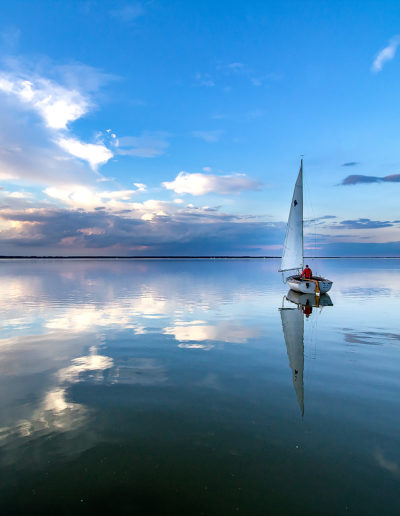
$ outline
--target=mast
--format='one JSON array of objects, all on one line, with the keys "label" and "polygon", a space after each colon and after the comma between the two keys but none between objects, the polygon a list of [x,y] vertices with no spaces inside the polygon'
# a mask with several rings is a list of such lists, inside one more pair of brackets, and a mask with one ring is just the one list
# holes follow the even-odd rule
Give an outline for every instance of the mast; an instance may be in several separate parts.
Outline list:
[{"label": "mast", "polygon": [[303,203],[304,205],[303,198],[303,156],[302,154],[301,161],[300,170],[301,182],[302,202],[302,206],[301,227],[301,242],[302,258],[301,267],[303,270],[304,264],[304,214]]}]

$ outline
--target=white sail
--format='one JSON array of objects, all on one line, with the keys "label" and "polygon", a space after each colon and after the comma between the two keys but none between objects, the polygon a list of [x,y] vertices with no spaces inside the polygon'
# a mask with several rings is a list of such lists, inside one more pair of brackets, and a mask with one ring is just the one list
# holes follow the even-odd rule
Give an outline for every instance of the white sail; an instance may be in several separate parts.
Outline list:
[{"label": "white sail", "polygon": [[283,271],[303,268],[303,183],[302,179],[303,165],[302,159],[300,169],[295,186],[286,231],[286,235],[283,250],[280,271]]},{"label": "white sail", "polygon": [[298,402],[302,415],[304,414],[304,387],[303,383],[304,361],[304,320],[302,311],[299,309],[284,309],[280,310],[283,330],[290,367],[292,371],[292,378]]}]

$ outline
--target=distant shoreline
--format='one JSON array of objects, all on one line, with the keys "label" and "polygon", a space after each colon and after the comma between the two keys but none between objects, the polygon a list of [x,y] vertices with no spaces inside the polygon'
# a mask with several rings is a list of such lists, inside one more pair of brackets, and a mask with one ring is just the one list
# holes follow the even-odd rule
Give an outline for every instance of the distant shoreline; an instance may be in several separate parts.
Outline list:
[{"label": "distant shoreline", "polygon": [[[185,255],[181,256],[110,256],[39,256],[32,255],[28,256],[9,256],[3,255],[5,256],[0,256],[0,260],[14,259],[19,260],[36,260],[34,259],[49,260],[83,259],[92,260],[172,260],[177,259],[192,260],[196,259],[201,260],[224,260],[228,259],[232,260],[247,259],[281,259],[281,256],[248,256],[244,255],[232,256],[215,256],[211,255],[207,256],[189,256]],[[400,259],[400,256],[319,256],[309,256],[304,259]]]}]

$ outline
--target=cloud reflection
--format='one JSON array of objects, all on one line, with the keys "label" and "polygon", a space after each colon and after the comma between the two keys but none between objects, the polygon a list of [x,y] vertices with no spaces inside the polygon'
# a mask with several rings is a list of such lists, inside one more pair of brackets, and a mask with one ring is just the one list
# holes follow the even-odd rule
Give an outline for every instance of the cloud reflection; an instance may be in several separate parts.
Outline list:
[{"label": "cloud reflection", "polygon": [[67,400],[67,387],[58,386],[47,392],[37,408],[33,410],[29,417],[17,420],[14,424],[0,428],[0,445],[10,444],[19,439],[36,438],[42,435],[46,435],[56,432],[65,432],[76,431],[87,423],[87,419],[89,414],[89,409],[82,404],[71,402]]},{"label": "cloud reflection", "polygon": [[111,368],[113,364],[113,359],[107,356],[98,355],[95,347],[90,347],[90,355],[76,358],[72,360],[72,364],[66,368],[60,370],[57,375],[60,381],[73,383],[78,382],[81,376],[85,373],[92,373],[93,378],[93,373],[97,373],[97,380],[103,379],[102,372],[107,369]]},{"label": "cloud reflection", "polygon": [[[34,436],[56,432],[65,432],[76,431],[87,423],[89,409],[84,405],[68,400],[68,389],[72,383],[78,382],[85,373],[90,375],[91,380],[101,381],[103,378],[102,373],[113,366],[113,360],[109,357],[97,354],[96,348],[91,346],[89,355],[72,359],[70,365],[60,369],[53,374],[48,369],[42,372],[43,382],[49,382],[53,384],[44,394],[37,407],[33,406],[31,414],[18,420],[12,425],[0,427],[0,439],[7,442],[16,438],[30,438]],[[54,385],[54,378],[57,384]]]},{"label": "cloud reflection", "polygon": [[383,454],[382,450],[378,449],[374,452],[374,457],[379,466],[388,471],[394,474],[397,474],[399,470],[399,466],[396,462],[389,459]]},{"label": "cloud reflection", "polygon": [[173,325],[164,328],[164,334],[173,336],[178,341],[185,342],[195,341],[196,343],[186,344],[180,344],[179,347],[202,349],[210,349],[215,346],[211,344],[206,345],[197,343],[206,341],[216,341],[220,342],[245,343],[251,338],[257,337],[260,332],[252,327],[241,326],[227,321],[213,325],[208,324],[204,321],[198,321],[178,321]]},{"label": "cloud reflection", "polygon": [[[158,335],[162,344],[189,350],[211,350],[219,343],[230,342],[243,344],[260,333],[252,327],[230,321],[236,318],[231,309],[242,311],[242,307],[261,306],[256,293],[252,291],[246,279],[226,284],[226,275],[222,283],[217,269],[210,277],[198,274],[201,263],[191,264],[186,272],[182,274],[182,264],[175,262],[160,265],[154,262],[121,263],[115,262],[83,261],[69,262],[57,261],[19,262],[4,262],[0,272],[3,289],[0,293],[0,322],[2,329],[0,340],[0,370],[8,394],[1,398],[0,441],[11,448],[21,440],[34,440],[43,435],[66,433],[86,435],[91,417],[96,413],[91,406],[74,399],[75,386],[79,384],[152,386],[164,384],[169,381],[169,371],[163,360],[136,351],[137,335]],[[127,353],[116,350],[108,340],[113,333],[120,332],[127,347]],[[219,310],[218,319],[223,312],[225,320],[214,320]]]}]

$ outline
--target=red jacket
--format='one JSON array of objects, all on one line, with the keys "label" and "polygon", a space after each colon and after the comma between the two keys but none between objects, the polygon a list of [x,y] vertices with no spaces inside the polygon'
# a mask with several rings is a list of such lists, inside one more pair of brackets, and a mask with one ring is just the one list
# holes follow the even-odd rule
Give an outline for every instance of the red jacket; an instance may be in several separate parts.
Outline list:
[{"label": "red jacket", "polygon": [[312,275],[312,270],[309,268],[305,268],[302,273],[301,277],[305,276],[305,279],[311,279]]}]

